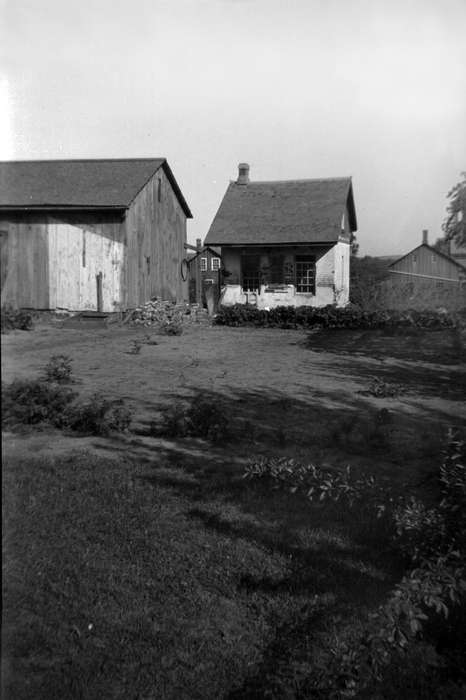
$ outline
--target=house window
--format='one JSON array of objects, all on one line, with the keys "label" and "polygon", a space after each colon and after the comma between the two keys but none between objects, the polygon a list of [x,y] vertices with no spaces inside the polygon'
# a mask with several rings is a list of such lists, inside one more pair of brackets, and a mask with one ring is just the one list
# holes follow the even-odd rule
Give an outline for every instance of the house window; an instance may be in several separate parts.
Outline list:
[{"label": "house window", "polygon": [[220,258],[213,257],[211,260],[211,269],[214,271],[218,271],[220,268]]},{"label": "house window", "polygon": [[203,257],[200,260],[200,268],[202,272],[207,271],[207,258]]},{"label": "house window", "polygon": [[260,289],[262,277],[260,267],[260,256],[255,254],[244,254],[241,259],[242,287],[244,291],[255,291]]},{"label": "house window", "polygon": [[296,256],[295,260],[296,270],[296,291],[299,293],[310,293],[315,294],[315,281],[316,271],[315,256]]},{"label": "house window", "polygon": [[160,177],[157,182],[157,193],[158,201],[161,202],[162,184]]}]

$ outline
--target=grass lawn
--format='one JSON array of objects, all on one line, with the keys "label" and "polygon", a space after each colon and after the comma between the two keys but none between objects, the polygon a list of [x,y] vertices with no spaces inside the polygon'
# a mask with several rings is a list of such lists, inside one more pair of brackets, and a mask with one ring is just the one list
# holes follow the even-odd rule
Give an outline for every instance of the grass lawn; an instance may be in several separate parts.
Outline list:
[{"label": "grass lawn", "polygon": [[[156,346],[144,346],[137,356],[127,352],[140,331],[120,329],[92,332],[41,327],[30,333],[15,332],[4,338],[4,380],[36,376],[53,352],[72,356],[77,390],[84,395],[96,390],[126,401],[134,413],[133,433],[105,438],[75,437],[52,431],[4,434],[4,527],[3,698],[154,698],[304,698],[305,680],[322,661],[322,654],[333,638],[355,628],[382,602],[403,573],[403,562],[390,550],[383,536],[356,512],[336,505],[311,504],[293,495],[241,478],[247,458],[254,455],[288,455],[338,470],[346,464],[414,493],[429,495],[429,473],[438,466],[447,426],[464,423],[464,352],[455,337],[431,332],[410,339],[344,332],[306,335],[299,331],[195,327],[179,337],[160,337]],[[214,444],[195,438],[163,438],[151,429],[169,405],[203,398],[215,403],[228,417],[231,440]],[[374,375],[404,388],[396,398],[378,398],[363,394]],[[390,697],[431,697],[426,689],[410,689],[405,679]]]}]

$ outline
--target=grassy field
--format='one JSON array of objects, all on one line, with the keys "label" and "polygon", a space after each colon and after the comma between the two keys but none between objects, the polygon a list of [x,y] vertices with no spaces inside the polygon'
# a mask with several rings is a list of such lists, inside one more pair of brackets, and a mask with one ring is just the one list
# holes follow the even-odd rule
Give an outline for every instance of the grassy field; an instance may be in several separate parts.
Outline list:
[{"label": "grassy field", "polygon": [[[115,328],[101,331],[79,331],[43,325],[32,332],[13,332],[4,338],[3,379],[36,377],[52,354],[59,352],[72,356],[77,391],[86,396],[97,390],[110,397],[123,398],[134,414],[132,433],[103,438],[67,435],[52,429],[4,433],[4,527],[3,698],[200,698],[306,698],[303,688],[334,638],[356,628],[382,602],[403,573],[403,564],[378,532],[357,512],[335,505],[312,504],[300,498],[242,478],[246,460],[255,455],[287,455],[336,470],[350,464],[355,472],[371,473],[400,490],[429,496],[429,475],[438,466],[447,426],[464,424],[465,369],[463,347],[453,331],[402,337],[344,331],[307,334],[297,331],[193,327],[178,337],[154,336],[158,345],[143,345],[138,355],[130,352],[134,338],[144,340],[142,331]],[[225,415],[229,438],[212,443],[196,437],[169,437],[160,435],[161,419],[169,406],[196,404],[207,399]],[[406,677],[394,675],[392,697],[431,697],[427,688],[410,688]],[[375,376],[398,389],[394,398],[367,395]]]}]

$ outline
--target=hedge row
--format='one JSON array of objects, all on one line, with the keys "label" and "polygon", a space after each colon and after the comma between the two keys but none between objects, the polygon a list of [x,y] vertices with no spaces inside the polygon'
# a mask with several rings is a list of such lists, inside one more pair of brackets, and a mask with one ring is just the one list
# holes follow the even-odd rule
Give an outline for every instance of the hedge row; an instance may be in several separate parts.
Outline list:
[{"label": "hedge row", "polygon": [[426,329],[454,328],[457,324],[456,318],[452,315],[444,312],[434,311],[402,310],[364,311],[359,307],[351,305],[342,309],[331,305],[323,307],[306,307],[278,306],[268,311],[245,305],[238,304],[231,306],[221,306],[215,320],[215,324],[230,326],[245,326],[291,328],[311,328],[315,327],[330,328],[363,329],[374,329],[392,327],[414,327]]}]

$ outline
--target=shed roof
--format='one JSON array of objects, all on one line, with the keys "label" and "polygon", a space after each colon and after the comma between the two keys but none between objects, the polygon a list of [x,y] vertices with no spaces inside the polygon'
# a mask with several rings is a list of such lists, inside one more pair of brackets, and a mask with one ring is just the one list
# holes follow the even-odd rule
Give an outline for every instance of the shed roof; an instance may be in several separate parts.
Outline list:
[{"label": "shed roof", "polygon": [[457,260],[443,252],[433,247],[426,243],[422,243],[407,253],[393,261],[389,266],[389,269],[394,267],[400,262],[414,253],[421,248],[425,248],[431,252],[464,270],[466,269],[464,265]]},{"label": "shed roof", "polygon": [[204,242],[210,245],[240,245],[255,244],[272,245],[298,243],[333,243],[338,241],[341,231],[342,216],[348,204],[351,231],[357,231],[357,223],[351,181],[349,177],[284,181],[250,182],[246,184],[230,183]]},{"label": "shed roof", "polygon": [[61,160],[0,161],[0,209],[127,209],[136,196],[159,168],[163,168],[187,217],[192,218],[191,212],[165,158],[143,159],[97,159]]}]

